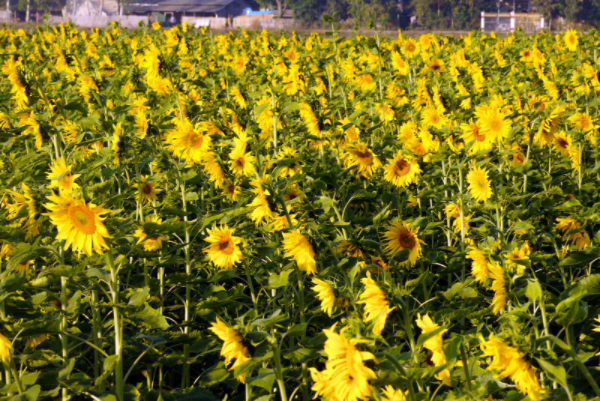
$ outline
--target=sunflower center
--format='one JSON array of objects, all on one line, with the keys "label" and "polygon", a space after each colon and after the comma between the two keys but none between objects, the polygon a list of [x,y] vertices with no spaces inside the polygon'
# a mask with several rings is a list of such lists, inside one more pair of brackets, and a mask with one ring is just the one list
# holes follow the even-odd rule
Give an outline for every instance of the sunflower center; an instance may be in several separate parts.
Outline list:
[{"label": "sunflower center", "polygon": [[89,209],[86,205],[74,205],[69,208],[68,214],[69,213],[70,220],[77,230],[89,235],[96,233],[95,216],[93,211]]},{"label": "sunflower center", "polygon": [[475,127],[473,130],[473,134],[475,138],[478,142],[483,142],[487,139],[486,138],[485,134],[480,134],[480,132],[479,127]]},{"label": "sunflower center", "polygon": [[235,186],[232,184],[231,184],[226,187],[227,192],[232,193],[234,193],[235,189]]},{"label": "sunflower center", "polygon": [[436,71],[440,70],[441,66],[438,64],[436,63],[431,66],[432,70]]},{"label": "sunflower center", "polygon": [[367,150],[356,150],[355,153],[356,157],[359,159],[362,164],[372,164],[372,157],[371,153]]},{"label": "sunflower center", "polygon": [[529,57],[531,53],[529,51],[525,51],[523,54],[524,57]]},{"label": "sunflower center", "polygon": [[407,48],[407,49],[409,52],[413,52],[415,50],[415,46],[413,44],[409,44]]},{"label": "sunflower center", "polygon": [[495,131],[500,131],[502,127],[501,121],[496,119],[491,122],[490,127]]},{"label": "sunflower center", "polygon": [[402,176],[406,175],[410,171],[410,167],[409,163],[405,160],[403,159],[399,159],[395,164],[395,173]]},{"label": "sunflower center", "polygon": [[436,114],[435,114],[431,117],[431,121],[433,124],[437,124],[440,120],[439,116]]},{"label": "sunflower center", "polygon": [[202,145],[202,139],[200,135],[196,133],[192,133],[189,137],[189,141],[191,145],[192,146],[196,148]]},{"label": "sunflower center", "polygon": [[399,237],[400,244],[404,249],[408,249],[411,250],[415,247],[416,243],[416,242],[413,236],[409,232],[405,232],[400,234],[400,239]]},{"label": "sunflower center", "polygon": [[559,147],[564,148],[566,148],[568,146],[568,142],[564,139],[561,138],[557,140]]},{"label": "sunflower center", "polygon": [[61,178],[60,183],[61,186],[68,189],[69,188],[71,187],[72,181],[72,177],[69,175],[68,175]]},{"label": "sunflower center", "polygon": [[245,166],[245,159],[243,158],[237,158],[234,163],[238,168],[244,168]]},{"label": "sunflower center", "polygon": [[151,184],[144,184],[142,188],[142,192],[147,195],[148,195],[152,194],[153,190],[152,192],[153,189]]},{"label": "sunflower center", "polygon": [[228,255],[232,254],[234,250],[234,246],[233,241],[229,238],[222,238],[219,243],[219,249],[224,253]]}]

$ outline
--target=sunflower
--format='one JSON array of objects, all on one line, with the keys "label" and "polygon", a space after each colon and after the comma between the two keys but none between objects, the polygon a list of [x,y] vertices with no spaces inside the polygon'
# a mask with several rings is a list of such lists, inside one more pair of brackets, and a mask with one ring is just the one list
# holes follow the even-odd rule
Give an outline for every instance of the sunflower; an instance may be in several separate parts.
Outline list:
[{"label": "sunflower", "polygon": [[345,332],[348,327],[342,329],[339,334],[335,332],[335,324],[331,329],[322,331],[327,338],[324,349],[327,356],[326,369],[320,372],[314,368],[309,368],[314,384],[312,388],[316,393],[316,398],[320,396],[325,399],[332,401],[351,401],[366,400],[371,397],[372,390],[368,381],[376,378],[375,373],[363,363],[368,360],[374,360],[374,355],[368,352],[360,351],[355,345],[366,341],[358,339],[346,339]]},{"label": "sunflower", "polygon": [[253,164],[256,160],[254,156],[250,153],[245,153],[245,146],[241,147],[236,147],[229,155],[229,163],[231,167],[232,172],[237,176],[252,176],[255,170]]},{"label": "sunflower", "polygon": [[[157,195],[162,191],[156,187],[157,182],[149,181],[147,176],[141,176],[141,182],[140,186],[141,190],[141,197],[143,202],[148,203],[157,200]],[[136,192],[136,199],[140,199],[140,193],[138,189]]]},{"label": "sunflower", "polygon": [[488,265],[490,276],[494,281],[491,288],[494,292],[494,296],[492,301],[493,313],[498,314],[505,306],[507,301],[507,297],[505,284],[504,271],[502,267],[496,262],[492,260]]},{"label": "sunflower", "polygon": [[14,271],[21,274],[22,275],[26,275],[32,262],[33,261],[25,261],[27,262],[22,262],[13,267],[13,271]]},{"label": "sunflower", "polygon": [[429,70],[436,74],[443,72],[444,68],[444,62],[438,59],[434,59],[429,62]]},{"label": "sunflower", "polygon": [[122,124],[123,123],[119,122],[113,126],[113,132],[111,148],[113,152],[113,164],[117,166],[120,164],[120,158],[122,151],[121,146]]},{"label": "sunflower", "polygon": [[422,111],[421,118],[422,123],[424,127],[432,126],[438,129],[442,128],[448,123],[442,112],[436,108],[430,107],[431,108],[426,108]]},{"label": "sunflower", "polygon": [[315,286],[311,289],[317,293],[317,297],[321,302],[321,310],[329,316],[331,317],[335,304],[336,298],[332,288],[328,283],[322,280],[313,277],[312,281]]},{"label": "sunflower", "polygon": [[[423,343],[423,347],[432,352],[431,360],[435,367],[444,366],[447,362],[443,348],[443,334],[449,330],[441,328],[439,325],[434,322],[428,314],[422,317],[419,313],[416,322],[417,326],[421,329],[423,334],[433,333],[437,331],[437,334],[431,336]],[[445,385],[450,385],[451,379],[450,371],[448,369],[444,369],[435,376],[437,379],[442,381]]]},{"label": "sunflower", "polygon": [[238,237],[232,236],[233,232],[227,225],[225,225],[219,228],[207,229],[209,236],[204,240],[210,244],[210,245],[203,249],[208,256],[210,261],[218,267],[225,270],[231,270],[237,262],[238,263],[242,260],[243,256],[238,244],[242,242],[242,239]]},{"label": "sunflower", "polygon": [[[229,327],[217,317],[216,322],[212,323],[212,327],[209,328],[223,343],[221,354],[225,359],[225,366],[229,365],[232,361],[236,361],[228,368],[231,371],[246,362],[251,360],[248,354],[247,347],[242,344],[243,338],[234,330]],[[245,382],[245,373],[237,377],[238,380],[243,383]]]},{"label": "sunflower", "polygon": [[361,299],[355,303],[365,305],[364,314],[364,322],[374,322],[373,331],[374,335],[381,335],[386,323],[389,313],[395,309],[395,307],[391,308],[389,306],[389,302],[385,294],[371,277],[370,272],[367,272],[367,277],[361,279],[361,283],[366,286],[359,299]]},{"label": "sunflower", "polygon": [[289,233],[284,233],[283,236],[284,239],[283,244],[284,249],[286,252],[285,256],[292,258],[296,261],[298,268],[302,271],[306,271],[308,275],[317,273],[316,267],[315,253],[308,239],[297,230],[293,230]]},{"label": "sunflower", "polygon": [[12,358],[12,353],[13,347],[11,341],[2,334],[0,334],[0,361],[2,362],[7,366],[9,366]]},{"label": "sunflower", "polygon": [[77,198],[60,196],[48,196],[48,200],[54,203],[48,203],[44,205],[50,212],[46,214],[50,219],[51,223],[55,225],[58,229],[57,240],[65,240],[65,250],[71,247],[75,251],[84,251],[88,256],[92,256],[92,250],[99,254],[103,254],[103,249],[109,248],[104,239],[110,237],[106,228],[103,223],[103,219],[102,215],[109,213],[109,210]]},{"label": "sunflower", "polygon": [[277,156],[277,160],[282,161],[286,160],[286,162],[282,163],[278,166],[279,172],[279,176],[283,178],[287,177],[291,177],[296,174],[302,172],[303,167],[303,163],[299,160],[295,161],[291,161],[291,160],[300,158],[298,152],[292,148],[286,145],[283,145],[278,152]]},{"label": "sunflower", "polygon": [[554,135],[554,148],[561,156],[565,157],[569,157],[569,150],[572,144],[572,140],[568,135],[563,132]]},{"label": "sunflower", "polygon": [[506,120],[503,112],[497,108],[480,109],[476,114],[479,120],[477,122],[480,128],[480,133],[484,135],[492,142],[501,140],[509,135],[511,125],[510,121]]},{"label": "sunflower", "polygon": [[547,117],[542,121],[534,139],[537,143],[543,146],[550,146],[553,142],[554,138],[554,134],[558,131],[562,116],[564,111],[564,107],[560,106],[553,109]]},{"label": "sunflower", "polygon": [[469,185],[469,190],[472,197],[476,200],[480,202],[485,202],[491,197],[492,193],[491,185],[489,180],[487,171],[485,169],[478,167],[473,167],[469,172],[467,176],[467,181]]},{"label": "sunflower", "polygon": [[568,29],[563,38],[566,46],[569,51],[576,51],[578,46],[578,39],[577,32],[573,29]]},{"label": "sunflower", "polygon": [[400,153],[393,159],[388,160],[389,164],[385,168],[385,172],[384,179],[389,182],[398,187],[406,187],[416,181],[416,177],[420,175],[422,171],[421,170],[418,163],[413,159],[406,157]]},{"label": "sunflower", "polygon": [[162,241],[166,241],[167,237],[163,236],[153,237],[148,237],[147,233],[145,232],[144,225],[148,223],[152,223],[160,225],[162,221],[157,215],[151,215],[147,217],[137,229],[133,236],[138,239],[137,244],[143,244],[144,250],[149,252],[156,251],[162,249]]},{"label": "sunflower", "polygon": [[392,386],[390,385],[386,385],[384,389],[382,390],[381,395],[382,395],[381,400],[384,401],[406,401],[406,393],[405,393],[400,390],[396,389]]},{"label": "sunflower", "polygon": [[462,136],[463,140],[466,144],[472,143],[469,149],[469,154],[474,154],[484,150],[490,150],[493,146],[489,136],[482,132],[479,124],[471,120],[469,123],[461,124],[461,128],[463,132]]},{"label": "sunflower", "polygon": [[64,159],[56,159],[53,163],[51,167],[51,171],[47,175],[48,179],[51,180],[50,184],[50,188],[58,188],[60,193],[65,195],[71,194],[74,189],[78,189],[79,185],[74,182],[81,175],[77,174],[71,175],[71,166],[67,166]]},{"label": "sunflower", "polygon": [[222,189],[223,193],[229,201],[233,202],[237,200],[238,199],[241,192],[241,188],[240,187],[236,182],[228,180],[224,182]]},{"label": "sunflower", "polygon": [[488,265],[487,258],[484,253],[480,250],[476,248],[472,248],[467,254],[467,258],[472,260],[472,270],[471,274],[475,277],[476,281],[482,282],[490,276],[490,273]]},{"label": "sunflower", "polygon": [[409,253],[407,260],[399,264],[402,265],[407,265],[409,267],[415,264],[422,251],[421,246],[422,241],[417,237],[418,229],[411,228],[407,223],[399,222],[388,227],[388,229],[384,236],[387,242],[385,249],[388,253],[393,255],[401,251],[407,250]]},{"label": "sunflower", "polygon": [[408,39],[403,43],[402,48],[404,53],[408,58],[412,58],[419,54],[420,50],[419,44],[414,40],[412,39]]},{"label": "sunflower", "polygon": [[409,72],[409,66],[407,62],[403,59],[402,58],[400,54],[396,52],[392,52],[392,64],[395,69],[402,75],[406,76]]},{"label": "sunflower", "polygon": [[567,119],[570,121],[574,128],[579,129],[586,132],[595,128],[592,118],[589,114],[585,113],[577,112]]},{"label": "sunflower", "polygon": [[193,127],[187,119],[175,121],[176,128],[169,132],[165,140],[168,150],[178,157],[184,160],[189,164],[201,164],[203,153],[209,150],[211,143],[211,137],[207,134],[200,122]]},{"label": "sunflower", "polygon": [[211,151],[208,151],[201,154],[200,157],[203,169],[208,176],[210,181],[213,182],[216,188],[221,188],[223,184],[225,178],[225,174],[219,162],[215,153]]},{"label": "sunflower", "polygon": [[358,177],[363,176],[361,177],[369,178],[381,167],[381,163],[378,157],[364,144],[358,142],[355,144],[351,144],[346,147],[341,157],[344,162],[347,169],[356,169]]}]

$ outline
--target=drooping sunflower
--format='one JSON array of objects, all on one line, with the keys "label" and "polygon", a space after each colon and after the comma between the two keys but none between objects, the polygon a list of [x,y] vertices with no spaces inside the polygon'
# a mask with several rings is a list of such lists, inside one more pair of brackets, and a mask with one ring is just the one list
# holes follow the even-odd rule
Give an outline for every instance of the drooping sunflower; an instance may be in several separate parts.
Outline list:
[{"label": "drooping sunflower", "polygon": [[65,250],[71,247],[75,251],[84,251],[86,255],[91,256],[93,251],[99,254],[103,254],[103,249],[108,249],[105,239],[110,237],[106,228],[103,223],[104,218],[102,216],[110,211],[92,203],[87,203],[81,199],[71,197],[57,196],[48,196],[49,203],[44,205],[50,212],[46,214],[50,219],[51,223],[55,225],[58,229],[57,240],[65,240]]},{"label": "drooping sunflower", "polygon": [[344,162],[347,169],[356,169],[358,177],[370,178],[382,165],[379,159],[372,150],[369,149],[367,145],[358,142],[356,143],[347,145],[341,157]]},{"label": "drooping sunflower", "polygon": [[[212,323],[212,327],[209,328],[223,343],[221,354],[225,359],[225,366],[229,365],[232,361],[236,361],[229,367],[230,372],[236,368],[251,359],[248,353],[247,347],[242,344],[243,338],[234,330],[228,326],[217,317],[216,322]],[[238,380],[243,383],[245,382],[245,373],[237,377]]]},{"label": "drooping sunflower", "polygon": [[50,183],[50,188],[58,188],[60,193],[71,194],[73,190],[79,188],[79,185],[74,182],[81,174],[71,174],[71,166],[67,166],[67,165],[64,159],[56,159],[53,163],[51,167],[51,171],[47,174],[47,178],[52,181]]},{"label": "drooping sunflower", "polygon": [[[431,360],[435,367],[444,366],[447,362],[443,348],[443,335],[448,329],[444,329],[427,340],[423,344],[424,348],[425,348],[432,352]],[[422,330],[423,334],[431,333],[441,328],[440,326],[434,322],[428,314],[422,317],[419,313],[416,322],[417,326]],[[445,369],[434,376],[445,384],[450,386],[451,380],[450,370]]]},{"label": "drooping sunflower", "polygon": [[563,38],[566,46],[569,51],[576,51],[578,46],[578,38],[576,30],[572,29],[568,29]]},{"label": "drooping sunflower", "polygon": [[203,250],[208,256],[212,263],[218,267],[225,270],[231,270],[235,264],[240,262],[243,258],[242,253],[238,245],[243,240],[239,237],[232,236],[234,230],[230,230],[228,226],[226,225],[219,228],[207,229],[209,236],[204,240],[210,244]]},{"label": "drooping sunflower", "polygon": [[314,258],[315,253],[308,239],[297,230],[294,230],[289,233],[284,233],[283,236],[284,237],[283,246],[286,252],[285,256],[288,257],[293,258],[301,271],[306,271],[308,275],[316,273],[316,263]]},{"label": "drooping sunflower", "polygon": [[361,351],[355,346],[366,340],[354,339],[347,339],[345,335],[348,327],[342,329],[339,334],[335,332],[335,325],[330,329],[322,330],[327,338],[324,349],[328,358],[324,372],[313,368],[309,369],[314,383],[312,390],[316,392],[316,397],[320,396],[331,401],[351,401],[366,400],[370,398],[372,391],[369,381],[376,378],[375,373],[363,363],[374,359],[374,355],[368,352]]},{"label": "drooping sunflower", "polygon": [[[162,190],[156,186],[157,183],[149,180],[147,176],[141,176],[141,186],[140,184],[141,191],[141,198],[144,203],[150,203],[156,200],[158,195]],[[140,199],[140,194],[139,189],[136,193],[136,199]]]},{"label": "drooping sunflower", "polygon": [[9,366],[12,358],[12,353],[13,347],[11,341],[2,334],[0,332],[0,361],[2,362],[7,366]]},{"label": "drooping sunflower", "polygon": [[471,273],[475,278],[477,282],[482,282],[490,276],[490,273],[488,265],[487,258],[484,253],[480,250],[476,248],[472,248],[467,254],[467,258],[472,259],[472,269]]},{"label": "drooping sunflower", "polygon": [[317,278],[313,278],[312,281],[314,285],[311,289],[317,293],[317,297],[321,302],[321,310],[329,316],[331,317],[333,310],[335,306],[336,298],[332,288],[328,283],[324,281]]},{"label": "drooping sunflower", "polygon": [[138,238],[137,244],[143,244],[143,249],[149,252],[156,251],[162,249],[162,242],[167,240],[167,237],[163,236],[153,237],[149,237],[145,231],[143,226],[148,223],[162,224],[162,219],[155,215],[149,215],[136,230],[133,237]]},{"label": "drooping sunflower", "polygon": [[405,156],[400,153],[393,159],[388,160],[389,164],[385,168],[385,172],[384,179],[389,182],[398,187],[406,187],[416,181],[416,177],[420,175],[422,171],[421,170],[418,163],[413,159]]},{"label": "drooping sunflower", "polygon": [[469,185],[469,190],[473,198],[479,202],[485,202],[492,196],[492,191],[490,182],[488,178],[488,174],[486,170],[480,167],[474,166],[469,172],[467,176],[467,181]]},{"label": "drooping sunflower", "polygon": [[429,70],[436,74],[439,74],[444,71],[444,64],[443,60],[438,59],[434,59],[429,62]]},{"label": "drooping sunflower", "polygon": [[367,272],[367,277],[361,279],[361,283],[366,286],[357,303],[358,304],[365,304],[364,316],[365,322],[374,322],[373,331],[374,335],[380,335],[384,329],[389,313],[395,309],[395,307],[389,308],[389,302],[385,294],[371,277],[370,272]]},{"label": "drooping sunflower", "polygon": [[385,249],[388,253],[392,255],[405,250],[409,251],[408,259],[399,265],[407,265],[409,267],[415,264],[422,251],[421,246],[422,241],[417,237],[418,229],[411,228],[407,223],[399,222],[388,227],[388,229],[384,235],[387,242]]},{"label": "drooping sunflower", "polygon": [[494,296],[492,301],[493,313],[497,314],[503,309],[507,302],[506,283],[504,276],[504,271],[502,267],[496,261],[491,261],[488,265],[490,276],[494,281],[493,281],[491,289],[494,291]]}]

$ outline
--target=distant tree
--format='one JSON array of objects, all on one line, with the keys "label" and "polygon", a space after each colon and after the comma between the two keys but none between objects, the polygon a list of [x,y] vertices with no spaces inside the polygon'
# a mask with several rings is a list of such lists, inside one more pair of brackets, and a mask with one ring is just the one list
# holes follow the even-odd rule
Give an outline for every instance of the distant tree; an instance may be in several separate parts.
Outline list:
[{"label": "distant tree", "polygon": [[288,4],[291,2],[288,0],[256,0],[256,1],[261,7],[265,8],[269,8],[277,10],[277,16],[281,18],[284,14],[287,9],[288,9]]},{"label": "distant tree", "polygon": [[349,10],[349,14],[353,19],[356,25],[362,27],[367,26],[371,21],[378,26],[384,26],[393,22],[394,24],[397,22],[398,4],[397,0],[348,0]]},{"label": "distant tree", "polygon": [[347,0],[327,0],[325,7],[323,12],[328,15],[333,16],[335,13],[335,21],[346,20],[348,17],[349,6]]},{"label": "distant tree", "polygon": [[305,23],[312,23],[319,20],[321,16],[325,10],[326,4],[321,0],[288,0],[289,6],[294,12],[294,18],[295,18]]}]

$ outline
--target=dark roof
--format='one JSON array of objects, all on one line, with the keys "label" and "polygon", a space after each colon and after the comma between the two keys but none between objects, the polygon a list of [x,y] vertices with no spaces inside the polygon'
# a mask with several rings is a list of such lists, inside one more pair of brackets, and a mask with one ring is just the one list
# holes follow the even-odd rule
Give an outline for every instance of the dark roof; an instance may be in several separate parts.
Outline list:
[{"label": "dark roof", "polygon": [[135,12],[146,12],[150,11],[163,12],[184,12],[207,13],[217,13],[226,7],[230,4],[241,0],[137,0],[133,0],[128,7],[129,10]]}]

